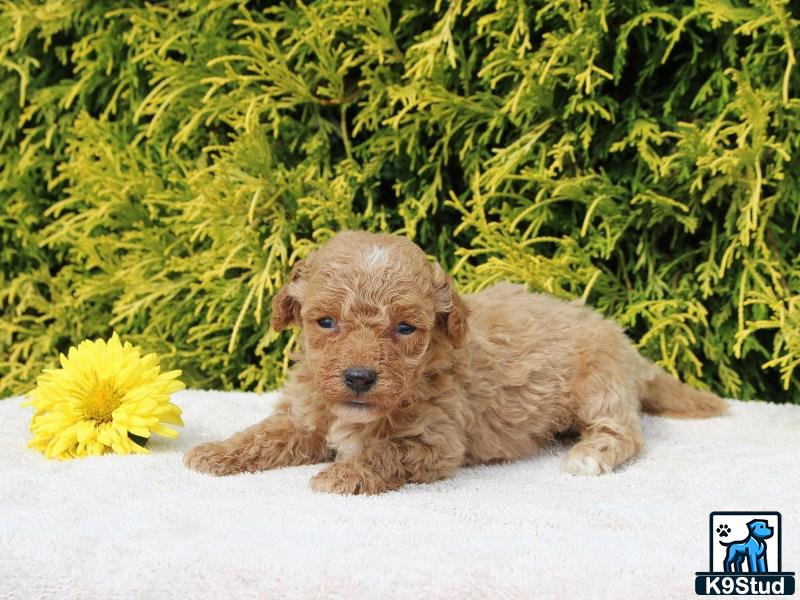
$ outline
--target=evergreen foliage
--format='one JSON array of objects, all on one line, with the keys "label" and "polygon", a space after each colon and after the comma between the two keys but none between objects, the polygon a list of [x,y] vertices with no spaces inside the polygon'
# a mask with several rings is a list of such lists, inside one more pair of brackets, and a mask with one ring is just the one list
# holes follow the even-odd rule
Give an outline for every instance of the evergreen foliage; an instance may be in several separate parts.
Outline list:
[{"label": "evergreen foliage", "polygon": [[652,0],[475,0],[429,1],[323,0],[275,4],[224,0],[147,3],[76,0],[5,0],[0,21],[0,396],[29,390],[40,370],[80,339],[119,335],[164,357],[167,369],[180,367],[189,386],[258,389],[274,386],[283,376],[290,336],[277,336],[268,328],[269,300],[296,259],[342,227],[395,231],[412,237],[453,271],[463,287],[473,291],[504,277],[566,298],[582,297],[626,326],[645,354],[691,383],[730,396],[800,402],[800,70],[800,8],[786,0],[703,0],[662,3]]}]

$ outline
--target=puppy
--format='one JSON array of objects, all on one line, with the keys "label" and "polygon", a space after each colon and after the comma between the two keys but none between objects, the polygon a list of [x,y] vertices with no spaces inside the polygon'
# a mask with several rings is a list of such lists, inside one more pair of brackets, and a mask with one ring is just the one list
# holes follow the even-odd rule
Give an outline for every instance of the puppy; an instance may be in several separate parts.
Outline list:
[{"label": "puppy", "polygon": [[724,563],[724,569],[726,573],[742,573],[742,564],[746,559],[750,573],[768,573],[767,556],[767,545],[764,540],[771,538],[774,533],[774,528],[769,527],[768,522],[764,520],[758,519],[747,523],[749,534],[746,539],[736,542],[725,542],[720,539],[719,544],[727,547]]},{"label": "puppy", "polygon": [[643,443],[638,414],[640,408],[648,412],[681,417],[706,417],[723,413],[726,404],[715,395],[690,388],[639,355],[619,326],[580,304],[530,292],[506,282],[472,295],[460,295],[439,264],[429,262],[421,249],[403,237],[343,231],[293,268],[289,280],[273,300],[272,326],[279,331],[293,324],[302,328],[302,351],[291,371],[274,415],[224,441],[200,444],[185,455],[187,467],[217,476],[334,460],[311,479],[312,490],[345,494],[374,494],[399,488],[407,482],[431,482],[450,476],[463,465],[512,460],[531,455],[561,432],[576,431],[581,437],[565,456],[564,469],[575,475],[595,475],[607,472],[638,453]]}]

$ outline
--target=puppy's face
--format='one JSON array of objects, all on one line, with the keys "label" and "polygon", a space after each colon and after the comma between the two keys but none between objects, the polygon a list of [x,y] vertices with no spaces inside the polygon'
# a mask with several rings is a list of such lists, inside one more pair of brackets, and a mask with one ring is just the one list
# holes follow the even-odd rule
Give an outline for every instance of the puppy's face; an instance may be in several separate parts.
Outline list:
[{"label": "puppy's face", "polygon": [[273,325],[280,330],[291,322],[301,326],[304,334],[303,358],[312,373],[314,386],[333,413],[346,420],[366,422],[388,414],[394,408],[411,398],[426,369],[432,344],[460,344],[466,332],[466,309],[452,287],[451,281],[437,265],[429,263],[421,249],[404,238],[347,231],[336,236],[307,260],[296,265],[288,283],[273,300]]},{"label": "puppy's face", "polygon": [[755,520],[748,523],[749,530],[753,536],[762,539],[767,539],[771,537],[774,533],[774,529],[769,527],[768,522],[761,520]]}]

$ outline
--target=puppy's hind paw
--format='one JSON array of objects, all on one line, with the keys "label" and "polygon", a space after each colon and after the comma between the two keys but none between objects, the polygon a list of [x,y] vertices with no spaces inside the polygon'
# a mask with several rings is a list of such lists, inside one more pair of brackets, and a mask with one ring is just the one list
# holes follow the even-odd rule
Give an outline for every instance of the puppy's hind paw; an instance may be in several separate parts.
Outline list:
[{"label": "puppy's hind paw", "polygon": [[573,475],[586,476],[596,476],[607,472],[611,469],[604,466],[602,460],[602,456],[595,452],[590,452],[583,448],[574,447],[568,453],[563,465],[564,470]]}]

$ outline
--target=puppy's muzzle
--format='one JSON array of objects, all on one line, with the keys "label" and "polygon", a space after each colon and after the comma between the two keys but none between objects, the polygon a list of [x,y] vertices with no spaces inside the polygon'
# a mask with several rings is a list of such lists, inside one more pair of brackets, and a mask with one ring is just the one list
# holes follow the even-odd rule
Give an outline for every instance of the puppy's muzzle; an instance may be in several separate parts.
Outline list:
[{"label": "puppy's muzzle", "polygon": [[361,367],[347,368],[344,373],[344,381],[346,386],[357,393],[365,393],[374,385],[377,378],[377,373],[373,370]]}]

